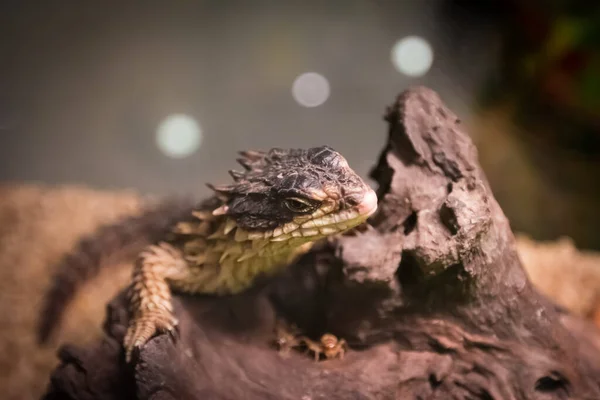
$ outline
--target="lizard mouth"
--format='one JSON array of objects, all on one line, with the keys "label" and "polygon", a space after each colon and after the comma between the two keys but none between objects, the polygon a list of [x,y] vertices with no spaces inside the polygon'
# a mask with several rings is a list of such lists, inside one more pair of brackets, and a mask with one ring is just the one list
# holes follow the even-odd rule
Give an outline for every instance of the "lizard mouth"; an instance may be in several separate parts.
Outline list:
[{"label": "lizard mouth", "polygon": [[299,244],[319,239],[319,238],[337,234],[347,231],[359,225],[367,220],[378,209],[378,200],[374,191],[369,188],[365,193],[360,201],[356,205],[336,211],[334,203],[329,202],[311,215],[306,215],[296,218],[295,220],[273,230],[267,231],[249,232],[245,232],[241,229],[237,229],[235,241],[254,240],[266,240],[269,242],[282,242],[291,241],[292,243]]},{"label": "lizard mouth", "polygon": [[283,238],[303,238],[328,236],[346,231],[359,225],[365,221],[377,210],[378,204],[377,196],[373,190],[369,189],[357,205],[340,211],[323,215],[316,215],[311,219],[297,224],[289,233],[282,235],[282,239],[277,239],[278,236],[273,237],[272,241],[286,240]]}]

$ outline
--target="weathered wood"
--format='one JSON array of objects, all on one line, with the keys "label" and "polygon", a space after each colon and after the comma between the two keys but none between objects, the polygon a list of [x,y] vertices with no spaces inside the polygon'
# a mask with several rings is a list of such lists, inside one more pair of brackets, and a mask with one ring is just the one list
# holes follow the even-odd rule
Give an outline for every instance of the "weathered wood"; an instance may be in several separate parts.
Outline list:
[{"label": "weathered wood", "polygon": [[[405,91],[388,110],[389,140],[371,176],[379,183],[380,208],[367,228],[316,247],[279,278],[240,296],[221,298],[176,296],[175,304],[181,330],[175,342],[165,335],[153,339],[141,352],[133,370],[124,364],[121,343],[127,320],[122,294],[109,305],[105,341],[88,349],[66,348],[61,352],[62,363],[53,376],[46,399],[125,399],[133,389],[140,399],[592,399],[600,399],[600,358],[586,330],[571,321],[572,331],[562,323],[566,316],[531,287],[518,259],[513,234],[479,166],[476,150],[457,118],[430,89],[419,87]],[[327,331],[346,338],[351,348],[344,359],[316,362],[299,352],[284,358],[269,346],[276,315],[286,318],[314,337]]]}]

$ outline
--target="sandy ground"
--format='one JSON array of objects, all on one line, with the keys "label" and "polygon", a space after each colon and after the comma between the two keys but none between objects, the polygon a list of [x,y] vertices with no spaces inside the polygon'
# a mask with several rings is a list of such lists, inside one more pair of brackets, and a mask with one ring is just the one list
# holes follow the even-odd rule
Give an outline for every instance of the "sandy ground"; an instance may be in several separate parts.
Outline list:
[{"label": "sandy ground", "polygon": [[[82,290],[70,308],[59,333],[49,345],[41,347],[36,344],[34,330],[41,298],[48,286],[53,267],[63,254],[70,249],[81,235],[92,232],[99,224],[115,221],[120,217],[138,212],[141,204],[140,197],[132,192],[106,192],[71,186],[66,187],[16,186],[0,185],[0,291],[1,295],[0,310],[0,391],[5,399],[36,399],[42,394],[46,386],[49,373],[56,364],[55,352],[61,342],[83,344],[99,337],[106,303],[125,283],[129,276],[131,265],[122,265],[107,269]],[[557,242],[537,243],[523,236],[519,236],[519,250],[527,270],[535,285],[561,305],[580,315],[593,318],[600,296],[600,254],[578,252],[569,239],[563,239]]]},{"label": "sandy ground", "polygon": [[130,266],[105,270],[103,274],[83,289],[70,308],[60,331],[46,347],[38,346],[35,339],[35,328],[38,310],[43,294],[48,286],[53,267],[63,253],[70,249],[81,235],[92,232],[102,222],[111,222],[123,215],[137,213],[140,203],[139,197],[132,193],[107,193],[76,187],[48,188],[36,186],[0,186],[0,291],[1,295],[0,310],[0,390],[3,399],[37,399],[45,388],[48,374],[56,363],[55,353],[59,343],[67,341],[81,344],[98,337],[107,299],[112,297],[129,276]]},{"label": "sandy ground", "polygon": [[[553,241],[537,242],[524,235],[517,235],[517,240],[519,255],[531,280],[541,292],[551,298],[558,304],[580,316],[593,319],[600,309],[600,252],[584,251],[578,250],[572,240],[566,236]],[[600,328],[600,319],[596,323]]]}]

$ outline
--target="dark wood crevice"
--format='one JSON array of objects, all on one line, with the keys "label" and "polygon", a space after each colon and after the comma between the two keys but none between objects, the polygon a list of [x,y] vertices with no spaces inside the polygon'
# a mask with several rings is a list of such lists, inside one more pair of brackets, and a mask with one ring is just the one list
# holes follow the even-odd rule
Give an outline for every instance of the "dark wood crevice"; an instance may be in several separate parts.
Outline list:
[{"label": "dark wood crevice", "polygon": [[[108,306],[105,340],[87,348],[65,347],[60,354],[62,363],[54,372],[46,399],[126,399],[130,387],[140,399],[455,399],[600,399],[600,354],[585,342],[583,329],[569,330],[564,315],[532,288],[519,261],[509,223],[494,198],[478,162],[476,150],[457,118],[431,89],[420,87],[403,92],[388,109],[385,118],[389,125],[389,138],[370,176],[379,183],[380,206],[369,227],[319,245],[272,282],[238,296],[218,299],[176,296],[175,304],[180,323],[179,338],[174,342],[165,335],[154,338],[141,352],[133,370],[124,364],[120,344],[127,321],[122,294]],[[353,348],[344,359],[316,363],[299,352],[285,359],[269,346],[276,317],[284,317],[315,337],[327,331],[346,338]]]}]

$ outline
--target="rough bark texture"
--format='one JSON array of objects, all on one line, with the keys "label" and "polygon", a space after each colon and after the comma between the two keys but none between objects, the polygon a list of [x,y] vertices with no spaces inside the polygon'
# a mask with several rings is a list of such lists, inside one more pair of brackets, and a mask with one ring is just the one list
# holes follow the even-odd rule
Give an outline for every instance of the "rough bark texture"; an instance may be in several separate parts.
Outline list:
[{"label": "rough bark texture", "polygon": [[[366,229],[319,246],[296,263],[284,275],[241,296],[218,298],[176,296],[175,304],[181,330],[176,342],[163,335],[149,341],[132,368],[125,365],[120,345],[127,321],[123,294],[110,303],[105,326],[107,337],[95,346],[85,348],[65,347],[60,354],[62,362],[53,375],[46,399],[127,399],[135,392],[142,399],[600,399],[600,357],[583,324],[567,330],[568,318],[532,288],[520,263],[508,221],[497,204],[477,160],[476,150],[455,116],[431,89],[415,88],[404,92],[387,111],[390,139],[371,175],[379,182],[380,209]],[[346,338],[352,348],[344,359],[316,362],[298,352],[284,358],[269,346],[276,315],[286,318],[314,337],[327,331]]]}]

